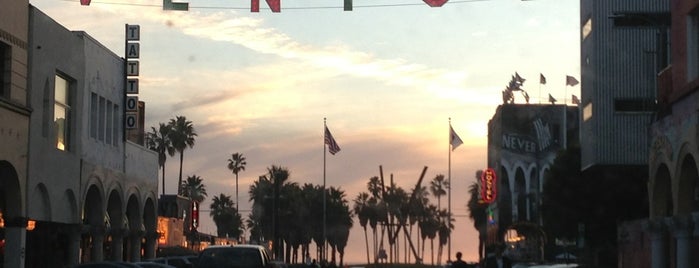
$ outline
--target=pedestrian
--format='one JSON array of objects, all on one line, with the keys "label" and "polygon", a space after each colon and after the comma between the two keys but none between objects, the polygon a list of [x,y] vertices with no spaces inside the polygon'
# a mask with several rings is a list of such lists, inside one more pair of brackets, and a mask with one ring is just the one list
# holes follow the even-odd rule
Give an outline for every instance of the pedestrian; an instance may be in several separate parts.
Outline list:
[{"label": "pedestrian", "polygon": [[317,262],[316,259],[313,259],[309,266],[309,268],[320,268],[320,267]]},{"label": "pedestrian", "polygon": [[470,267],[467,263],[462,260],[462,254],[461,252],[457,252],[456,255],[456,259],[451,265],[452,268],[468,268]]},{"label": "pedestrian", "polygon": [[496,244],[491,246],[491,250],[492,254],[488,254],[490,255],[484,259],[482,267],[485,268],[512,268],[512,264],[511,260],[507,257],[503,255],[504,249],[504,245]]}]

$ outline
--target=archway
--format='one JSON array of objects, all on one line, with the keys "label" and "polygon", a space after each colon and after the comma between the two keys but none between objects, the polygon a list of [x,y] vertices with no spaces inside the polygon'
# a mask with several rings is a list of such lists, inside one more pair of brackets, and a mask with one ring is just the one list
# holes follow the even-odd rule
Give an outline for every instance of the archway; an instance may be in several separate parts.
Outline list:
[{"label": "archway", "polygon": [[528,220],[527,215],[527,193],[526,180],[524,171],[520,168],[518,168],[515,173],[514,193],[515,203],[516,208],[512,213],[516,213],[513,217],[513,221],[517,222],[520,221],[524,221]]},{"label": "archway", "polygon": [[528,217],[529,221],[536,222],[538,223],[540,216],[539,217],[540,198],[539,173],[538,168],[534,167],[530,173],[530,180],[528,196],[529,211],[529,215]]},{"label": "archway", "polygon": [[147,198],[144,206],[143,221],[145,229],[146,235],[145,243],[144,247],[144,258],[148,259],[156,257],[155,256],[157,241],[159,234],[157,228],[157,214],[155,202],[153,201],[154,199],[149,197]]},{"label": "archway", "polygon": [[95,185],[90,185],[85,196],[84,206],[82,212],[82,221],[84,226],[86,227],[83,233],[81,241],[81,250],[82,248],[81,262],[98,261],[103,260],[103,248],[102,244],[104,240],[104,235],[106,231],[105,220],[104,222],[105,215],[103,211],[103,201],[100,189]]},{"label": "archway", "polygon": [[105,220],[109,222],[110,227],[107,234],[104,245],[105,256],[110,260],[119,261],[123,259],[123,241],[124,237],[127,233],[128,225],[123,215],[122,201],[119,192],[116,190],[112,190],[109,195],[107,206],[107,216]]},{"label": "archway", "polygon": [[669,170],[666,165],[662,164],[655,173],[653,188],[650,190],[652,195],[650,216],[653,218],[659,218],[672,216],[673,212],[673,205],[671,187],[671,179]]},{"label": "archway", "polygon": [[497,194],[497,208],[498,212],[497,221],[497,241],[488,241],[490,242],[498,242],[502,241],[506,227],[511,225],[513,221],[512,212],[512,194],[510,185],[509,180],[509,175],[505,167],[501,167],[500,173],[497,177],[497,186],[496,190]]},{"label": "archway", "polygon": [[699,210],[699,190],[697,187],[698,176],[697,169],[694,158],[690,155],[687,155],[681,163],[679,173],[679,177],[677,203],[677,215],[687,215],[692,212]]},{"label": "archway", "polygon": [[[23,247],[21,232],[26,224],[26,220],[23,216],[22,211],[23,204],[18,174],[12,164],[4,160],[0,160],[0,242],[5,243],[5,249],[0,254],[0,265],[7,266],[11,263],[20,263],[19,255]],[[15,260],[10,260],[14,256]]]},{"label": "archway", "polygon": [[141,211],[138,199],[136,195],[132,194],[127,201],[126,218],[128,225],[128,235],[124,243],[124,260],[129,261],[139,261],[141,258],[141,240],[145,232],[145,228],[142,228],[143,224],[142,223]]}]

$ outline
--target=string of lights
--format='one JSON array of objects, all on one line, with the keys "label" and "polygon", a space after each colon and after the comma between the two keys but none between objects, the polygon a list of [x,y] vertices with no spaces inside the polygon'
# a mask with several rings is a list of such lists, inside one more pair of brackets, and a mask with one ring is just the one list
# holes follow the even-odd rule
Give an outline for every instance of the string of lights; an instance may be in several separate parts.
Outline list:
[{"label": "string of lights", "polygon": [[[418,0],[416,0],[411,3],[402,3],[380,4],[353,5],[353,8],[376,8],[395,7],[418,6],[425,6],[426,4]],[[162,5],[154,4],[149,4],[129,3],[113,1],[91,1],[90,5],[98,4],[103,5],[133,6],[138,7],[145,7],[162,8]],[[223,10],[250,10],[250,6],[240,7],[242,6],[199,6],[190,4],[189,9]],[[303,10],[326,9],[343,9],[344,7],[340,5],[336,6],[313,6],[291,7],[283,7],[283,10]],[[493,0],[451,0],[445,4],[461,4],[477,2],[484,2],[495,1]],[[60,0],[67,2],[75,2],[80,4],[79,0]]]}]

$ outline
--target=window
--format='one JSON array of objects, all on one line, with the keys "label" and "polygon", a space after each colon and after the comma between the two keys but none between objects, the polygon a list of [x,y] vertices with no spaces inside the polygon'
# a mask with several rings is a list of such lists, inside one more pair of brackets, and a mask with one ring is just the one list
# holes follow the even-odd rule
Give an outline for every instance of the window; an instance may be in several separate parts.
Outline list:
[{"label": "window", "polygon": [[112,116],[113,128],[112,126],[113,134],[113,143],[111,143],[115,146],[118,146],[119,130],[121,125],[119,119],[119,114],[120,116],[119,110],[119,106],[115,104],[114,104],[112,108],[113,109]]},{"label": "window", "polygon": [[90,137],[93,138],[97,139],[98,125],[99,98],[98,95],[94,93],[91,93],[90,112]]},{"label": "window", "polygon": [[585,41],[592,31],[592,19],[590,18],[588,18],[582,28],[582,40]]},{"label": "window", "polygon": [[106,119],[105,117],[106,123],[106,132],[105,143],[110,144],[112,143],[113,125],[113,111],[112,107],[113,105],[111,101],[107,100],[106,107]]},{"label": "window", "polygon": [[99,100],[99,111],[98,132],[98,140],[103,141],[105,140],[105,136],[106,112],[106,100],[104,97],[100,97]]},{"label": "window", "polygon": [[4,97],[9,98],[9,92],[10,80],[9,82],[10,74],[10,63],[11,59],[10,55],[10,46],[4,43],[0,42],[0,97]]},{"label": "window", "polygon": [[54,122],[56,137],[56,145],[59,150],[70,150],[70,108],[70,83],[67,79],[60,76],[61,75],[55,75],[54,98]]},{"label": "window", "polygon": [[592,103],[590,102],[585,105],[583,109],[583,120],[584,122],[587,121],[592,118]]},{"label": "window", "polygon": [[689,82],[699,77],[699,12],[693,12],[687,19],[687,78]]},{"label": "window", "polygon": [[654,112],[656,109],[656,101],[652,99],[618,99],[614,101],[614,108],[616,112]]}]

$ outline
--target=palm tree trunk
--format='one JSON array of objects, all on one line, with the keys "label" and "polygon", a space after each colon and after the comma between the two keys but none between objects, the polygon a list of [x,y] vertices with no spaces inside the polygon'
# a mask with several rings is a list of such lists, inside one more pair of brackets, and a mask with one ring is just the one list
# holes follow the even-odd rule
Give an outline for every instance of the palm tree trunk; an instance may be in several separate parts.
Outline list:
[{"label": "palm tree trunk", "polygon": [[371,263],[370,262],[370,259],[369,248],[367,232],[366,226],[367,225],[363,226],[365,238],[366,249],[367,259],[367,264]]},{"label": "palm tree trunk", "polygon": [[181,151],[180,154],[180,161],[179,176],[177,188],[177,195],[180,195],[181,193],[182,175],[183,156],[183,152],[185,151]]},{"label": "palm tree trunk", "polygon": [[165,168],[163,164],[162,167],[162,194],[165,195]]},{"label": "palm tree trunk", "polygon": [[434,249],[433,244],[434,240],[433,242],[434,239],[430,239],[431,241],[431,264],[434,265]]},{"label": "palm tree trunk", "polygon": [[238,175],[236,172],[235,176],[236,174],[236,210],[239,211],[239,204],[238,187]]}]

